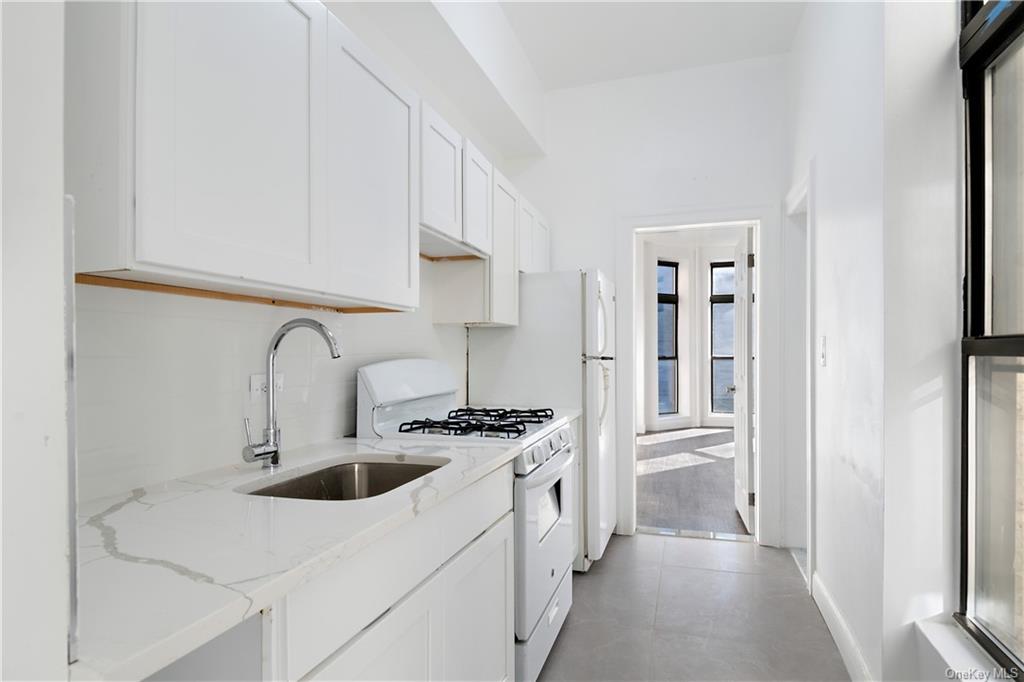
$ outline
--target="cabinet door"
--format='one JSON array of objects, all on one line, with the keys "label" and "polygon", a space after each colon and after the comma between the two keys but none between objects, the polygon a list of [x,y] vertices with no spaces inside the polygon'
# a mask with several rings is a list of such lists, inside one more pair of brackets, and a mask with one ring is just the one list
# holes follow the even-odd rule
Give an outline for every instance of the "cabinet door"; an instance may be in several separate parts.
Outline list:
[{"label": "cabinet door", "polygon": [[550,232],[546,223],[543,219],[538,217],[534,224],[533,241],[533,267],[535,272],[546,272],[550,271]]},{"label": "cabinet door", "polygon": [[485,681],[512,680],[514,676],[514,630],[513,515],[509,514],[487,533],[475,542],[444,569],[443,612],[444,679]]},{"label": "cabinet door", "polygon": [[418,303],[419,279],[419,230],[416,221],[417,209],[418,97],[394,78],[333,14],[328,18],[327,57],[327,127],[328,243],[330,292],[396,306],[415,307]]},{"label": "cabinet door", "polygon": [[424,102],[421,117],[421,224],[459,241],[463,241],[462,218],[462,201],[463,143],[462,136]]},{"label": "cabinet door", "polygon": [[490,162],[470,141],[466,140],[464,150],[463,205],[464,241],[486,254],[492,253],[492,178],[493,168]]},{"label": "cabinet door", "polygon": [[535,216],[534,210],[522,196],[520,196],[518,230],[518,267],[521,272],[527,273],[534,272],[534,254],[533,247]]},{"label": "cabinet door", "polygon": [[137,21],[135,258],[139,262],[320,291],[326,283],[325,150],[325,58],[326,8],[319,2],[276,2],[262,3],[139,3]]},{"label": "cabinet door", "polygon": [[493,244],[490,262],[490,320],[493,324],[518,325],[519,293],[518,244],[517,236],[518,198],[516,190],[508,180],[495,171],[493,175]]},{"label": "cabinet door", "polygon": [[373,624],[303,679],[331,681],[385,681],[404,680],[431,681],[444,679],[442,653],[439,642],[443,619],[440,582],[432,579],[404,598],[381,619]]}]

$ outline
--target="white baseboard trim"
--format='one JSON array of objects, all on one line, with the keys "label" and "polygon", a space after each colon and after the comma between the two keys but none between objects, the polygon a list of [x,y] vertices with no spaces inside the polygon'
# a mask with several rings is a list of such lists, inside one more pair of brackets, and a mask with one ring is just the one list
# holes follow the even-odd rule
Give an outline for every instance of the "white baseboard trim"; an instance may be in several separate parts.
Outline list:
[{"label": "white baseboard trim", "polygon": [[821,580],[819,574],[815,572],[812,579],[812,597],[817,605],[831,633],[852,681],[865,681],[869,682],[873,679],[863,654],[850,628],[827,588]]}]

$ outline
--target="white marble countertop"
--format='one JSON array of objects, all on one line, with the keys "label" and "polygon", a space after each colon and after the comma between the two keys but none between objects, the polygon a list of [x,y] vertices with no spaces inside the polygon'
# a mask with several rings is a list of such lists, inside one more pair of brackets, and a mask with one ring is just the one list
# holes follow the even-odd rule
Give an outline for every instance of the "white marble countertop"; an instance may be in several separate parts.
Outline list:
[{"label": "white marble countertop", "polygon": [[[72,679],[136,679],[148,676],[263,609],[299,585],[513,459],[522,449],[516,442],[461,443],[349,438],[283,452],[281,468],[270,476],[256,464],[242,464],[79,504],[79,622],[78,661],[71,666]],[[262,497],[240,492],[344,461],[392,461],[396,457],[443,457],[450,463],[407,485],[370,499],[339,502]]]}]

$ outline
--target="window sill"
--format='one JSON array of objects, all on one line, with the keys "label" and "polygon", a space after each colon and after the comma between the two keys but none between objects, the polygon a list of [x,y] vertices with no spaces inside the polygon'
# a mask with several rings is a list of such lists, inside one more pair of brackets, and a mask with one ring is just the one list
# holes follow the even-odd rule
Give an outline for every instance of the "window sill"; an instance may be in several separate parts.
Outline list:
[{"label": "window sill", "polygon": [[915,626],[918,639],[918,660],[922,679],[985,679],[976,675],[980,673],[988,674],[999,666],[991,658],[953,619],[951,615],[941,614],[927,619],[916,621]]}]

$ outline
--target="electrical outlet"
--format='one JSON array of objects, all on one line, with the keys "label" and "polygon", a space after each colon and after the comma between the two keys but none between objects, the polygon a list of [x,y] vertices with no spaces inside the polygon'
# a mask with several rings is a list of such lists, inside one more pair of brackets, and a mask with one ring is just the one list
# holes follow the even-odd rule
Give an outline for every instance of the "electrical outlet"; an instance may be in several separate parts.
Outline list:
[{"label": "electrical outlet", "polygon": [[[250,376],[250,384],[249,388],[251,401],[256,402],[264,400],[266,393],[266,374],[255,374]],[[282,373],[275,373],[275,388],[279,393],[284,387],[284,377]]]}]

